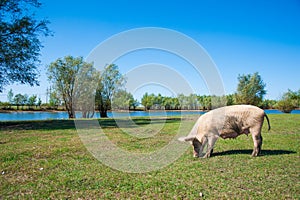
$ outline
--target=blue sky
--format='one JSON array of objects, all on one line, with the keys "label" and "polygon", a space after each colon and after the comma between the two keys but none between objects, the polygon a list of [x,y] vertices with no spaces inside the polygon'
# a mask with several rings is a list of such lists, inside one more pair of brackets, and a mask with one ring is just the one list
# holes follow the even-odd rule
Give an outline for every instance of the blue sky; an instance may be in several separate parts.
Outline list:
[{"label": "blue sky", "polygon": [[[36,94],[45,101],[46,89],[49,85],[45,71],[45,66],[59,58],[68,55],[86,57],[97,45],[113,35],[133,28],[152,27],[159,27],[176,30],[194,39],[204,48],[214,61],[222,77],[226,93],[232,93],[236,91],[238,75],[259,72],[266,84],[267,94],[264,98],[277,99],[289,89],[296,90],[300,88],[299,74],[300,70],[300,0],[262,0],[241,1],[237,0],[183,1],[176,0],[170,1],[161,1],[157,0],[149,1],[116,1],[112,0],[106,1],[87,0],[82,3],[76,3],[76,1],[66,0],[62,1],[54,0],[49,1],[41,0],[42,8],[38,11],[37,16],[46,18],[52,23],[48,26],[54,33],[53,37],[42,38],[44,47],[41,52],[40,81],[41,86],[32,88],[27,86],[19,85],[8,86],[2,95],[0,93],[0,101],[6,100],[6,94],[11,87],[15,94],[19,93]],[[161,62],[175,67],[178,72],[184,74],[185,79],[189,80],[198,94],[203,94],[208,92],[203,81],[194,77],[192,68],[184,66],[182,59],[175,62],[172,56],[165,54],[158,59],[159,53],[154,51],[144,51],[139,54],[120,59],[117,63],[122,73],[139,64],[155,62]],[[164,92],[160,88],[148,86],[144,88],[152,92]],[[144,92],[140,90],[135,95],[137,99]]]}]

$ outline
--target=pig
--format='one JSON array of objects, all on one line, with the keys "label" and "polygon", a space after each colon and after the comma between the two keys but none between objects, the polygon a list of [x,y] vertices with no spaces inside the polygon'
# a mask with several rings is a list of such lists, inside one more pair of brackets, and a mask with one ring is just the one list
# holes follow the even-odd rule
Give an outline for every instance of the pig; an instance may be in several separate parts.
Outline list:
[{"label": "pig", "polygon": [[[255,106],[249,105],[234,105],[232,106],[227,106],[215,109],[204,114],[200,116],[193,128],[188,136],[178,138],[179,141],[184,141],[189,142],[192,144],[194,152],[194,157],[198,157],[207,158],[211,156],[215,143],[219,137],[224,139],[231,138],[235,138],[242,134],[246,134],[247,135],[251,133],[254,145],[252,156],[258,156],[261,152],[261,148],[263,139],[261,135],[261,131],[265,117],[267,119],[268,125],[268,130],[270,130],[270,123],[268,117],[263,110]],[[203,149],[207,144],[207,150],[204,156],[202,156]]]}]

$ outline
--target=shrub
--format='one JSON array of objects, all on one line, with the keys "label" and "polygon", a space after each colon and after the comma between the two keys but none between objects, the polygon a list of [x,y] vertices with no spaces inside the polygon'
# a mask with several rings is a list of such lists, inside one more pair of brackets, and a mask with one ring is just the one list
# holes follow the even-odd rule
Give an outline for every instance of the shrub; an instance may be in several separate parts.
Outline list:
[{"label": "shrub", "polygon": [[295,110],[294,102],[293,104],[292,100],[288,99],[283,99],[279,101],[278,101],[276,105],[275,104],[275,108],[285,113],[290,113],[294,108]]}]

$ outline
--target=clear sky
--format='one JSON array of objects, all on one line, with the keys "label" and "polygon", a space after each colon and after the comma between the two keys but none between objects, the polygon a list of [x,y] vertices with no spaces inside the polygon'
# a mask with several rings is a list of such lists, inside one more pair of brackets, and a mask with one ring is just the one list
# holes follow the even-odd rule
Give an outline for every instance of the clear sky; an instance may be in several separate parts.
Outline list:
[{"label": "clear sky", "polygon": [[[87,57],[97,45],[113,35],[133,28],[152,27],[161,27],[176,30],[194,39],[204,48],[214,61],[222,77],[226,93],[232,93],[236,91],[238,75],[259,72],[266,85],[267,94],[264,98],[277,99],[289,89],[297,91],[300,87],[300,0],[294,0],[207,0],[195,0],[191,1],[167,0],[163,1],[159,0],[144,1],[138,0],[133,1],[129,0],[120,1],[112,0],[108,1],[88,0],[84,1],[58,0],[40,0],[43,5],[37,14],[38,17],[45,17],[52,23],[48,26],[54,33],[52,37],[42,38],[44,47],[41,52],[40,87],[32,87],[20,85],[8,86],[0,96],[0,101],[5,101],[9,89],[13,89],[14,94],[20,93],[29,95],[36,94],[45,101],[46,89],[49,85],[45,71],[45,67],[56,59],[67,55]],[[162,59],[157,59],[159,53],[154,51],[145,51],[133,55],[129,55],[116,62],[123,73],[139,64],[157,62],[174,66],[178,72],[184,74],[184,78],[189,79],[198,94],[208,93],[202,80],[197,80],[188,68],[179,68],[184,65],[182,61],[175,62],[171,55],[165,54]],[[149,91],[160,92],[159,88],[144,87]],[[143,90],[136,92],[135,97],[139,98]]]}]

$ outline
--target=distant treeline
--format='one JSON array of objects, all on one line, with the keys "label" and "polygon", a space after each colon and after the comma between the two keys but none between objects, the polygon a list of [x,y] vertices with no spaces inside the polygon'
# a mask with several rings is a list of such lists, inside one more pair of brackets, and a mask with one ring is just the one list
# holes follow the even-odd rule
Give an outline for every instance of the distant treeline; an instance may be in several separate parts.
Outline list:
[{"label": "distant treeline", "polygon": [[266,85],[263,81],[261,77],[257,72],[253,74],[239,75],[237,89],[235,93],[222,96],[189,94],[190,95],[179,94],[173,97],[164,96],[160,94],[151,94],[145,93],[140,100],[134,99],[133,94],[124,90],[126,77],[120,73],[117,65],[113,64],[107,65],[101,73],[96,70],[92,64],[84,62],[82,57],[75,58],[71,56],[67,56],[56,61],[50,64],[48,68],[49,78],[52,82],[52,88],[47,96],[47,101],[44,105],[39,97],[35,95],[18,94],[14,95],[12,90],[9,91],[7,96],[8,102],[0,102],[0,109],[17,110],[36,110],[38,109],[55,110],[63,108],[68,112],[70,118],[75,118],[75,111],[81,111],[84,118],[89,118],[94,116],[95,111],[99,111],[101,117],[107,117],[107,110],[191,110],[210,110],[219,107],[240,104],[248,104],[257,106],[266,109],[277,109],[287,113],[300,106],[300,89],[296,91],[289,90],[282,96],[280,100],[272,100],[264,99],[264,95],[268,92],[264,89]]},{"label": "distant treeline", "polygon": [[[147,110],[155,109],[176,110],[210,110],[218,107],[225,106],[241,104],[250,104],[241,101],[241,97],[237,94],[231,94],[223,96],[205,95],[201,95],[191,94],[187,96],[182,94],[181,94],[176,97],[165,97],[159,94],[158,95],[145,93],[142,98],[141,103]],[[255,105],[264,109],[277,109],[281,110],[285,112],[289,112],[294,109],[299,108],[300,102],[300,89],[297,93],[289,90],[288,92],[284,94],[281,100],[275,100],[265,99],[259,102]]]},{"label": "distant treeline", "polygon": [[[186,95],[180,94],[175,97],[162,96],[161,94],[151,94],[145,93],[140,102],[134,99],[132,94],[125,91],[125,90],[121,90],[115,93],[114,98],[112,98],[109,110],[208,110],[227,105],[227,106],[232,105],[241,104],[244,102],[239,102],[239,98],[237,94],[231,94],[223,96],[207,95],[198,95],[194,94]],[[15,96],[10,94],[10,102],[0,102],[0,108],[3,110],[65,110],[63,102],[58,100],[54,100],[50,96],[50,101],[47,103],[42,103],[41,98],[38,99],[36,95],[29,96],[25,94],[16,94]],[[278,109],[287,112],[294,109],[299,108],[300,90],[297,93],[290,90],[284,94],[282,99],[278,101],[266,99],[261,101],[257,106],[258,106],[264,109]],[[12,94],[12,91],[8,92]]]},{"label": "distant treeline", "polygon": [[[194,94],[186,95],[180,94],[176,97],[166,97],[159,94],[158,95],[145,93],[141,100],[141,104],[148,110],[154,109],[177,110],[210,110],[218,107],[239,104],[236,100],[235,94],[224,95],[226,96],[204,95],[198,95]],[[271,109],[275,108],[277,101],[273,100],[264,100],[260,106],[266,109]]]}]

